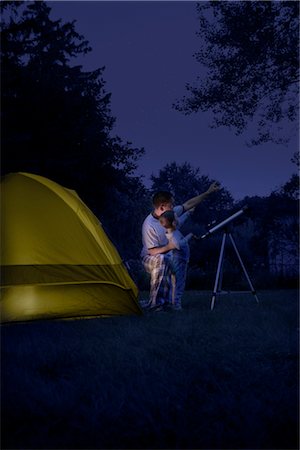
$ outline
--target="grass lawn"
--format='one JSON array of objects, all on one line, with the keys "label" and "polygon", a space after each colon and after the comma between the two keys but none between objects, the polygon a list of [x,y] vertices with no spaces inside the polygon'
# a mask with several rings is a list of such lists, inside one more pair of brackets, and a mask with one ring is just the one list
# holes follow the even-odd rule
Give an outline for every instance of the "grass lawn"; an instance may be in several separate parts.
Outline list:
[{"label": "grass lawn", "polygon": [[[298,291],[294,290],[280,291],[265,291],[258,294],[261,303],[257,304],[251,294],[236,294],[217,298],[214,311],[210,311],[210,292],[186,291],[181,312],[151,313],[138,318],[134,316],[62,321],[46,321],[1,326],[1,422],[2,449],[165,449],[298,449],[298,341],[299,319]],[[148,293],[142,293],[140,298],[146,298]]]}]

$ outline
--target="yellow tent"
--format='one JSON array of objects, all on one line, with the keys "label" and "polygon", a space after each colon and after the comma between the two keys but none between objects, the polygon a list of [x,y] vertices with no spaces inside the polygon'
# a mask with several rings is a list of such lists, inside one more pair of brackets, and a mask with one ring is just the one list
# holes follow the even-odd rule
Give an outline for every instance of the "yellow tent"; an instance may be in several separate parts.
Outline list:
[{"label": "yellow tent", "polygon": [[107,236],[98,220],[77,195],[75,191],[69,190],[46,178],[28,173],[16,173],[5,176],[1,184],[1,286],[0,317],[2,323],[38,319],[65,318],[110,315],[142,314],[137,299],[138,291],[121,260],[120,256]]}]

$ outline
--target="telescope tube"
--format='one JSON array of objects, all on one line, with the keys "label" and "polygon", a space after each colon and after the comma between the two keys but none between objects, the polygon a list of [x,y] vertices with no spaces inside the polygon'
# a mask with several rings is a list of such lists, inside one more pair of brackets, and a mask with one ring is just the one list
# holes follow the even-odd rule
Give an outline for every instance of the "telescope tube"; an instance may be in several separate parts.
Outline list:
[{"label": "telescope tube", "polygon": [[203,235],[202,234],[201,239],[203,239],[214,233],[214,232],[223,227],[241,215],[248,209],[248,207],[247,205],[242,208],[242,209],[238,211],[234,214],[226,219],[222,222],[213,227],[209,230]]}]

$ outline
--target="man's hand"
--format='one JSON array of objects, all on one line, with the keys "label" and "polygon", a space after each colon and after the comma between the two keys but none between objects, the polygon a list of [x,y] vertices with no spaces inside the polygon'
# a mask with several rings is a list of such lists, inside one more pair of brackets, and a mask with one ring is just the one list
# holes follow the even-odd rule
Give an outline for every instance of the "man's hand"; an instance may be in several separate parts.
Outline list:
[{"label": "man's hand", "polygon": [[154,256],[158,254],[163,254],[168,252],[176,248],[176,245],[172,242],[167,242],[169,243],[164,246],[151,248],[152,249],[148,249],[148,254],[152,256]]},{"label": "man's hand", "polygon": [[210,193],[212,193],[217,191],[221,188],[220,187],[219,183],[215,182],[213,183],[209,186],[209,187],[207,192]]},{"label": "man's hand", "polygon": [[194,208],[200,203],[207,198],[210,194],[219,190],[221,188],[220,187],[219,183],[215,182],[209,186],[209,187],[207,191],[202,194],[200,194],[197,196],[192,198],[184,203],[183,204],[184,210],[187,211],[188,211]]}]

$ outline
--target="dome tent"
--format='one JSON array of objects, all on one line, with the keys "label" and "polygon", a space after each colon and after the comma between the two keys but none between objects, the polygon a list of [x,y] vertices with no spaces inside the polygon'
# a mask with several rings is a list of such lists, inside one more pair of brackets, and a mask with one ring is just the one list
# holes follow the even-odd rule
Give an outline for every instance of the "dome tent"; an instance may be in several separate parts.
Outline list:
[{"label": "dome tent", "polygon": [[46,178],[28,173],[13,173],[4,177],[1,183],[1,283],[0,318],[2,323],[40,319],[63,318],[133,314],[143,314],[137,302],[138,290],[128,273],[116,249],[106,235],[99,221],[78,196],[75,191],[69,190]]}]

